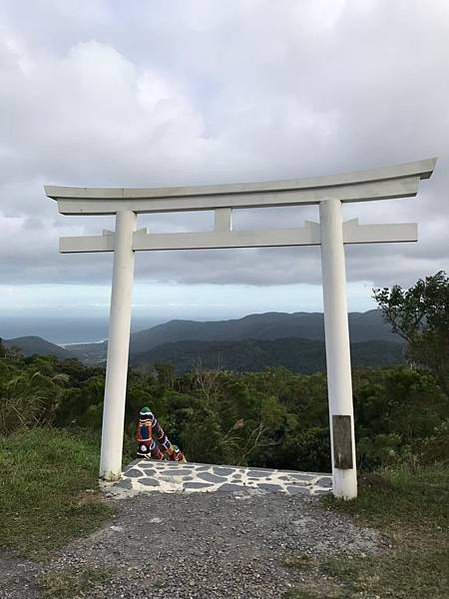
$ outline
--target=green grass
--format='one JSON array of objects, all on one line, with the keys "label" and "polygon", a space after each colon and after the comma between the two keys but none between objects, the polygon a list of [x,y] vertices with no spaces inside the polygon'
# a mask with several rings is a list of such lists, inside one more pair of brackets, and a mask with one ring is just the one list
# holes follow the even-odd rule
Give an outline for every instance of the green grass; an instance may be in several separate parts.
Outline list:
[{"label": "green grass", "polygon": [[304,554],[294,554],[285,558],[283,562],[284,566],[300,570],[308,570],[312,568],[314,564],[314,558],[308,555]]},{"label": "green grass", "polygon": [[340,501],[328,497],[323,501],[335,509],[340,510],[353,515],[373,526],[390,528],[394,527],[415,526],[434,528],[440,527],[449,529],[449,465],[439,465],[423,468],[413,471],[406,467],[369,474],[361,477],[358,496],[356,500],[348,502]]},{"label": "green grass", "polygon": [[88,596],[87,593],[97,586],[110,580],[113,574],[111,570],[104,568],[88,568],[80,570],[73,569],[55,570],[41,575],[38,579],[38,584],[42,592],[45,599],[70,599],[76,596]]},{"label": "green grass", "polygon": [[283,599],[323,599],[324,596],[327,599],[339,597],[333,594],[329,594],[328,592],[324,595],[318,592],[305,590],[298,591],[294,591],[288,592],[283,595]]},{"label": "green grass", "polygon": [[412,549],[402,546],[385,556],[372,558],[340,559],[325,560],[322,566],[322,571],[327,574],[336,577],[343,582],[345,588],[342,592],[342,597],[366,596],[371,597],[390,597],[408,599],[420,599],[428,597],[441,599],[449,597],[449,547],[436,549],[426,548],[422,550]]},{"label": "green grass", "polygon": [[[426,597],[441,599],[449,597],[449,469],[446,464],[412,471],[406,468],[367,475],[361,478],[358,498],[350,503],[326,497],[323,501],[328,508],[349,514],[361,525],[377,528],[389,539],[390,548],[380,554],[364,557],[319,559],[317,575],[324,574],[337,583],[336,587],[330,583],[323,586],[323,591],[314,591],[307,596],[307,591],[299,590],[290,594],[291,599],[335,597],[339,599],[349,599],[357,597],[372,598],[422,599]],[[300,570],[303,565],[299,561],[297,566]],[[289,565],[294,566],[293,557]]]},{"label": "green grass", "polygon": [[99,451],[96,439],[84,434],[72,434],[58,429],[34,429],[6,437],[0,437],[0,522],[0,547],[13,549],[24,555],[34,558],[44,558],[50,550],[63,546],[74,538],[88,534],[112,516],[112,509],[101,499],[97,480]]}]

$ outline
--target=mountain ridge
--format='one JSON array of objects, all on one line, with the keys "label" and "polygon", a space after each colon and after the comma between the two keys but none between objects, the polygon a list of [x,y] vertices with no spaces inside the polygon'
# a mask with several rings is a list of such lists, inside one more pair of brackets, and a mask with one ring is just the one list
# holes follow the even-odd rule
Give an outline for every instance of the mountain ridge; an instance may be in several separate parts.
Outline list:
[{"label": "mountain ridge", "polygon": [[[149,350],[164,343],[187,340],[219,340],[223,341],[245,339],[272,339],[290,337],[309,339],[324,340],[324,322],[323,313],[317,312],[299,312],[293,313],[273,312],[258,314],[251,314],[239,319],[203,322],[177,319],[134,333],[131,337],[130,352],[135,353]],[[349,324],[352,342],[359,342],[371,340],[384,340],[401,343],[400,338],[392,332],[390,328],[385,322],[379,310],[372,310],[364,313],[358,312],[349,313]]]},{"label": "mountain ridge", "polygon": [[[160,345],[146,352],[131,354],[130,365],[134,367],[151,367],[159,363],[173,363],[178,374],[197,368],[232,370],[238,372],[262,371],[266,368],[285,367],[292,371],[307,374],[326,370],[325,344],[323,341],[303,339],[292,337],[271,340],[263,339],[248,339],[236,341],[205,341],[191,340],[172,342]],[[369,367],[383,367],[404,362],[403,348],[401,344],[380,340],[351,343],[352,366],[356,368]]]},{"label": "mountain ridge", "polygon": [[50,342],[38,336],[32,335],[6,339],[2,339],[3,344],[8,350],[16,347],[20,349],[26,358],[35,354],[42,355],[52,355],[60,359],[68,359],[77,357],[73,352]]},{"label": "mountain ridge", "polygon": [[[229,355],[233,343],[235,355],[251,369],[256,359],[255,354],[266,356],[260,361],[265,365],[273,365],[282,353],[280,349],[281,343],[273,343],[277,340],[288,340],[296,359],[284,356],[280,362],[290,364],[296,369],[300,362],[323,364],[324,348],[324,320],[322,312],[269,312],[250,314],[238,319],[215,321],[202,321],[175,319],[132,334],[130,341],[130,364],[142,363],[142,356],[147,355],[147,361],[154,362],[159,355],[159,361],[177,361],[181,364],[187,364],[192,357],[192,352],[207,360],[207,352]],[[370,355],[374,364],[383,363],[378,344],[374,349],[373,342],[385,342],[384,351],[396,360],[402,351],[403,341],[399,336],[394,334],[384,321],[379,309],[366,312],[353,312],[348,314],[352,347]],[[33,354],[52,355],[64,359],[75,357],[88,364],[104,364],[107,352],[107,342],[67,345],[63,348],[36,336],[28,336],[6,340],[4,345],[21,347],[26,357]],[[229,363],[240,365],[228,356]],[[291,339],[300,339],[302,344],[294,343]],[[302,356],[300,346],[308,353]],[[356,344],[370,343],[361,348]],[[248,356],[252,346],[254,356]],[[309,340],[319,344],[312,347]]]}]

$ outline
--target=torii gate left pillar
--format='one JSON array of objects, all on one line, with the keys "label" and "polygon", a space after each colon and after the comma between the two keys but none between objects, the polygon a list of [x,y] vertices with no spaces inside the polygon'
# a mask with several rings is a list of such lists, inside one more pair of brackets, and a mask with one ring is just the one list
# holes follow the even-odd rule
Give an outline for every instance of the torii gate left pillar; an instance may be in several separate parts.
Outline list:
[{"label": "torii gate left pillar", "polygon": [[[416,196],[420,179],[430,178],[437,159],[427,160],[355,173],[309,179],[183,188],[147,189],[116,189],[45,187],[47,195],[57,201],[61,214],[94,215],[116,215],[116,232],[92,237],[60,238],[60,251],[64,253],[93,252],[114,252],[113,277],[101,455],[100,477],[112,480],[120,478],[122,454],[135,251],[229,248],[278,247],[313,245],[321,245],[327,370],[328,380],[329,418],[332,454],[333,490],[335,496],[350,499],[357,495],[354,427],[344,252],[344,243],[361,243],[405,242],[418,240],[416,224],[359,225],[357,220],[342,223],[342,203]],[[320,209],[320,223],[307,223],[303,228],[232,231],[231,209],[318,204]],[[136,213],[213,210],[215,214],[215,229],[210,232],[180,233],[151,235],[145,230],[136,231]]]},{"label": "torii gate left pillar", "polygon": [[123,440],[123,428],[125,416],[125,404],[129,350],[134,272],[134,260],[133,238],[136,225],[136,214],[130,210],[118,211],[116,217],[116,227],[114,237],[114,255],[109,327],[107,362],[105,389],[105,404],[103,412],[102,440],[100,466],[100,476],[108,481],[120,478],[122,462]]}]

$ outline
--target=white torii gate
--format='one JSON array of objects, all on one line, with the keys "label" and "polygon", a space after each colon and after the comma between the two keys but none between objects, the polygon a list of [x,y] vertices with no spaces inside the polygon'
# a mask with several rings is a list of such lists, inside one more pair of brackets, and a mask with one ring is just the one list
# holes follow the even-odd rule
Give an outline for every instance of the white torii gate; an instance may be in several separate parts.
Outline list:
[{"label": "white torii gate", "polygon": [[[60,239],[61,253],[114,252],[113,272],[101,452],[100,476],[108,481],[120,478],[121,471],[134,269],[134,251],[226,248],[277,247],[311,245],[321,245],[325,332],[334,496],[350,499],[357,496],[357,483],[349,336],[347,306],[344,244],[407,242],[417,241],[417,224],[360,225],[357,219],[342,223],[342,203],[411,197],[417,194],[419,181],[431,177],[437,158],[410,163],[348,174],[304,179],[207,186],[159,188],[84,188],[45,186],[47,196],[57,201],[59,212],[65,215],[116,215],[116,231],[104,231],[102,236],[70,237]],[[232,209],[319,204],[320,223],[306,222],[303,228],[253,230],[232,230]],[[137,213],[213,210],[215,215],[215,230],[208,232],[153,234],[145,229],[136,230]]]}]

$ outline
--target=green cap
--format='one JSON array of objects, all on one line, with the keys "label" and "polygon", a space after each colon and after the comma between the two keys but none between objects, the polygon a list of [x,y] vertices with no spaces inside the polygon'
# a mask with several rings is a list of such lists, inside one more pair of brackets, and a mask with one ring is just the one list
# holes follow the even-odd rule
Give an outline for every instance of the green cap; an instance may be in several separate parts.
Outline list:
[{"label": "green cap", "polygon": [[151,410],[147,407],[144,407],[140,410],[140,414],[143,415],[151,414]]}]

